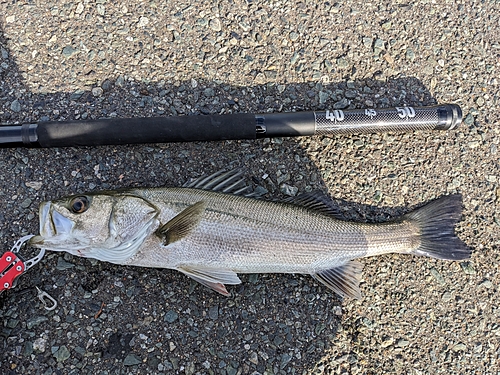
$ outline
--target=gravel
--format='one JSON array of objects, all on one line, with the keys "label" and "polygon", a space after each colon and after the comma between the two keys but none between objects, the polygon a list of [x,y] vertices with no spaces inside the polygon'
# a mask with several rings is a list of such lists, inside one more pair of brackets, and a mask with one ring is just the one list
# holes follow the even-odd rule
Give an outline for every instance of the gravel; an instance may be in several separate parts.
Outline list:
[{"label": "gravel", "polygon": [[[420,1],[409,2],[309,2],[241,1],[226,3],[176,1],[122,2],[65,1],[0,3],[0,123],[13,124],[54,120],[291,111],[458,103],[464,111],[464,122],[456,131],[427,133],[363,135],[181,144],[45,149],[0,149],[0,231],[5,251],[23,234],[37,233],[39,202],[71,193],[131,186],[178,186],[189,179],[224,168],[244,166],[260,192],[276,199],[320,189],[334,198],[345,219],[374,222],[390,219],[443,194],[463,193],[465,212],[456,232],[474,251],[471,261],[455,263],[398,255],[381,256],[364,260],[361,301],[341,300],[305,275],[242,275],[243,285],[229,287],[231,297],[218,296],[173,271],[119,266],[52,252],[0,298],[2,371],[14,374],[160,373],[171,374],[363,374],[386,373],[429,374],[498,374],[500,324],[498,319],[500,188],[498,93],[499,15],[495,1],[465,3]],[[38,299],[35,285],[58,300],[58,308],[47,312]]]}]

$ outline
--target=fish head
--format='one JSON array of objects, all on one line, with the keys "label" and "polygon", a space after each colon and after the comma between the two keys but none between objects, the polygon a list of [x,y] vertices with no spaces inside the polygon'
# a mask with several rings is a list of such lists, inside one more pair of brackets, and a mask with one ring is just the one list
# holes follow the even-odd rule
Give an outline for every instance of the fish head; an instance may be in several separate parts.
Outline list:
[{"label": "fish head", "polygon": [[30,239],[30,244],[35,247],[56,251],[65,251],[77,256],[93,258],[118,264],[122,264],[136,253],[146,238],[154,229],[159,212],[158,208],[145,199],[131,194],[112,192],[104,193],[100,192],[69,196],[57,200],[44,202],[40,206],[39,212],[40,228],[40,234]]}]

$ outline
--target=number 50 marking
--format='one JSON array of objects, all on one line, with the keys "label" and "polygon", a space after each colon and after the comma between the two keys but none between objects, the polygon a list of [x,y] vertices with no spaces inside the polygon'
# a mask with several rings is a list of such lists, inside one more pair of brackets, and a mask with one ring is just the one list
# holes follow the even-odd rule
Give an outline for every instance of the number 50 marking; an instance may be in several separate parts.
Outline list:
[{"label": "number 50 marking", "polygon": [[413,107],[397,107],[394,109],[396,109],[400,118],[405,119],[414,118],[416,114],[415,115],[415,111]]}]

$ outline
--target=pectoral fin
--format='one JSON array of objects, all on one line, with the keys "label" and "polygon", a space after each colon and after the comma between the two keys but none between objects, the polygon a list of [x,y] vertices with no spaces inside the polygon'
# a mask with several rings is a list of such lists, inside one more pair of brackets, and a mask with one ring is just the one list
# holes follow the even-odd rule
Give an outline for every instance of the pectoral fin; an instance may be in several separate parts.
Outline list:
[{"label": "pectoral fin", "polygon": [[342,297],[351,297],[357,299],[361,299],[361,292],[359,287],[359,283],[361,278],[361,273],[363,266],[360,262],[353,260],[341,266],[331,269],[322,271],[312,274],[315,279],[334,291]]},{"label": "pectoral fin", "polygon": [[234,285],[242,282],[234,271],[229,270],[209,268],[196,268],[185,266],[183,267],[179,267],[178,270],[183,273],[200,283],[208,287],[225,296],[229,296],[229,293],[226,289],[224,284]]},{"label": "pectoral fin", "polygon": [[188,207],[181,212],[165,224],[160,227],[156,230],[156,235],[163,239],[164,246],[181,239],[191,233],[198,225],[201,220],[207,204],[203,201],[200,201]]}]

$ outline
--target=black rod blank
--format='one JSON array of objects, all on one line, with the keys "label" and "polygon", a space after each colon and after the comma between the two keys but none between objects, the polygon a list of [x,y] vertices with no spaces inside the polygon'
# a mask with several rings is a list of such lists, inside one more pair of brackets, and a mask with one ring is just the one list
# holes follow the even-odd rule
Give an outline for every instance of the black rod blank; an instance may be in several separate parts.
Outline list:
[{"label": "black rod blank", "polygon": [[17,125],[8,125],[0,126],[0,147],[65,147],[180,142],[201,141],[216,141],[234,139],[254,139],[258,138],[367,133],[394,132],[407,132],[419,130],[447,130],[456,128],[462,121],[462,110],[455,103],[424,107],[413,107],[407,106],[379,109],[332,110],[308,112],[257,114],[202,115],[188,116],[136,118],[117,118],[82,121],[56,121]]}]

